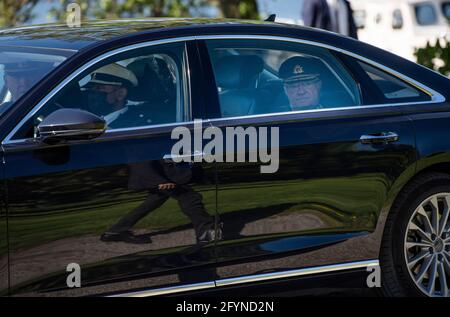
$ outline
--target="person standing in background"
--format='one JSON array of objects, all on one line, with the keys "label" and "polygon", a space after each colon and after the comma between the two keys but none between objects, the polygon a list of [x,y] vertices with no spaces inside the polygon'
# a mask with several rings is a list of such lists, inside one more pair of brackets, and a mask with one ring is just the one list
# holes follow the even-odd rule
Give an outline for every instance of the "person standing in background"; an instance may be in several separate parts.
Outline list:
[{"label": "person standing in background", "polygon": [[331,30],[338,33],[357,39],[357,30],[355,22],[353,16],[353,11],[350,4],[348,0],[327,0],[330,12],[331,26]]},{"label": "person standing in background", "polygon": [[333,31],[332,27],[330,11],[327,0],[305,0],[303,6],[302,15],[303,21],[305,26],[308,26],[328,30]]}]

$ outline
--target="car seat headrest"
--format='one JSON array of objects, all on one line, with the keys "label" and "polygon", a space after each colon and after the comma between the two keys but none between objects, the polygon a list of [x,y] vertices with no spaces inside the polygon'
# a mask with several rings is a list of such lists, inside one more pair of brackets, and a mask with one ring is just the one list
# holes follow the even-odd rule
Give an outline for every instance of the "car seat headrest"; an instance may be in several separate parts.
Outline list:
[{"label": "car seat headrest", "polygon": [[262,72],[264,63],[260,57],[256,55],[238,55],[234,56],[226,56],[219,59],[216,63],[216,76],[217,86],[223,89],[237,89],[252,88],[252,86],[256,81],[257,76]]}]

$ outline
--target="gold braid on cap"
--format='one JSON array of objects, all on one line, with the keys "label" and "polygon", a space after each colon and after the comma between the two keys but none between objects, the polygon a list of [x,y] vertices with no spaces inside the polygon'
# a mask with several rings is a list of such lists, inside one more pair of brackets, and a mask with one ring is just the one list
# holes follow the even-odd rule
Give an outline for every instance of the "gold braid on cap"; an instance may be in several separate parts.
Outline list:
[{"label": "gold braid on cap", "polygon": [[314,81],[318,80],[319,74],[304,74],[304,69],[300,64],[296,64],[298,65],[295,65],[292,72],[294,75],[284,80],[285,83],[289,83],[299,81]]}]

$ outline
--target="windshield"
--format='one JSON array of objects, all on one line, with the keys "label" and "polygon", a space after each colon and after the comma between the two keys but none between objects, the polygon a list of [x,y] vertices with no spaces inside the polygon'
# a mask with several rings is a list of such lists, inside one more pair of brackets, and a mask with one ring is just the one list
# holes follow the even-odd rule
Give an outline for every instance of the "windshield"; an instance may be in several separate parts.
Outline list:
[{"label": "windshield", "polygon": [[0,46],[0,115],[10,108],[14,103],[34,86],[38,82],[42,79],[52,70],[63,62],[69,56],[75,52],[69,50],[38,48],[12,47]]}]

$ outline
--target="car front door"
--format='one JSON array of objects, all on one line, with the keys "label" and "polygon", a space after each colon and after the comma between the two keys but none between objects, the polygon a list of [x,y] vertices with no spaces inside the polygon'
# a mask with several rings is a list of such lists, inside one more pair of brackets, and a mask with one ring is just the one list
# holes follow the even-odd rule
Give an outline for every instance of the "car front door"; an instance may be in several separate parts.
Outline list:
[{"label": "car front door", "polygon": [[[222,223],[224,241],[217,243],[218,269],[218,286],[257,281],[260,273],[263,279],[283,277],[283,272],[292,269],[348,263],[353,263],[349,268],[376,264],[380,235],[378,224],[393,189],[402,184],[405,176],[412,175],[416,158],[413,128],[409,119],[400,112],[405,101],[427,101],[431,97],[378,68],[372,73],[367,69],[359,69],[359,75],[348,70],[353,67],[348,61],[344,63],[332,49],[323,45],[317,46],[291,39],[277,39],[251,36],[234,38],[230,37],[221,39],[204,38],[203,51],[211,60],[205,59],[205,68],[211,67],[217,89],[217,108],[210,107],[209,117],[212,125],[221,129],[225,145],[227,130],[235,131],[234,146],[225,148],[223,162],[217,162],[218,192],[218,211]],[[287,85],[294,78],[318,78],[320,82],[308,83],[319,90],[319,98],[314,107],[296,108],[294,97],[309,98],[305,87],[297,95],[287,89],[301,89]],[[271,153],[278,159],[278,167],[262,173],[261,167],[270,163],[260,153]],[[282,77],[282,67],[288,67],[292,77]],[[250,161],[251,151],[258,152],[258,161]],[[244,150],[246,160],[238,163],[237,157]],[[256,135],[259,139],[255,148],[249,140]],[[238,147],[239,137],[248,147]],[[225,160],[228,154],[234,161]]]},{"label": "car front door", "polygon": [[[13,295],[66,295],[121,294],[137,288],[153,295],[148,289],[163,289],[195,284],[205,288],[214,286],[214,270],[202,268],[215,261],[212,244],[207,230],[214,230],[215,212],[215,193],[214,172],[210,164],[175,164],[170,159],[171,149],[176,140],[171,139],[171,132],[177,126],[193,130],[192,116],[201,106],[195,91],[201,83],[197,80],[196,54],[191,42],[172,41],[143,43],[137,47],[120,49],[111,56],[98,57],[81,70],[72,74],[69,84],[57,88],[53,97],[44,100],[18,124],[3,143],[8,198],[11,290]],[[109,127],[104,134],[92,140],[71,140],[64,142],[44,142],[37,131],[37,125],[49,115],[62,108],[82,109],[103,117]],[[104,110],[113,103],[94,104],[96,92],[108,90],[106,98],[122,96],[124,91],[126,107]],[[4,234],[4,215],[2,210],[0,221],[0,234]],[[5,249],[3,235],[0,239],[0,251]]]}]

